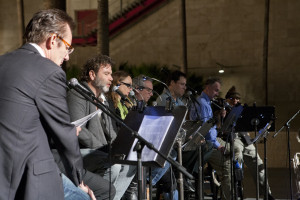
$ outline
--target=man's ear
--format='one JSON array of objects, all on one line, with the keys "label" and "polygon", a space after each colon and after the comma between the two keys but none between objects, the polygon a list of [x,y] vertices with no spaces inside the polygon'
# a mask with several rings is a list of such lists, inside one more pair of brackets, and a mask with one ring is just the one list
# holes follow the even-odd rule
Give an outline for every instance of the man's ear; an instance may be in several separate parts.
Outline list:
[{"label": "man's ear", "polygon": [[93,80],[95,79],[96,75],[94,71],[92,70],[89,71],[89,76],[90,80],[94,81]]},{"label": "man's ear", "polygon": [[172,85],[176,84],[174,80],[171,80],[170,85],[170,86],[174,86]]},{"label": "man's ear", "polygon": [[47,40],[46,41],[46,46],[47,50],[48,50],[52,49],[56,42],[56,39],[57,37],[54,33],[50,38],[49,36]]}]

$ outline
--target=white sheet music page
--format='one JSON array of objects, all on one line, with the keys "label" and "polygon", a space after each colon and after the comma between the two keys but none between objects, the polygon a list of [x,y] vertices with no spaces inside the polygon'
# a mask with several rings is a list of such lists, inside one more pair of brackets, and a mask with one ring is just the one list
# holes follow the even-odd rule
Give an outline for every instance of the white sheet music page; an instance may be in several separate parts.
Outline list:
[{"label": "white sheet music page", "polygon": [[93,118],[93,117],[99,113],[101,114],[102,110],[99,109],[94,112],[86,116],[71,123],[72,124],[73,124],[77,127],[79,127],[83,125],[88,121]]},{"label": "white sheet music page", "polygon": [[[140,136],[142,136],[144,139],[153,144],[156,149],[160,149],[161,146],[164,140],[172,122],[174,118],[174,116],[155,116],[145,115],[142,122],[138,132]],[[157,158],[157,153],[152,150],[151,150],[145,146],[143,149],[142,154],[142,161],[153,161]],[[137,155],[135,151],[133,151],[133,149],[137,141],[137,139],[136,138],[128,155],[127,160],[131,160],[136,161],[137,159]]]}]

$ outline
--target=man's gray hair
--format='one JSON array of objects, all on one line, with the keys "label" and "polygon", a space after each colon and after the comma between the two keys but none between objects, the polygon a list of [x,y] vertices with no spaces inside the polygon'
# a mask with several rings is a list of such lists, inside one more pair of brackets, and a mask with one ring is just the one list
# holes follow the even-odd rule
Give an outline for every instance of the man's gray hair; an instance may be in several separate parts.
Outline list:
[{"label": "man's gray hair", "polygon": [[45,41],[52,34],[57,34],[63,38],[66,31],[66,24],[68,24],[71,30],[75,28],[75,24],[72,18],[65,12],[61,10],[57,9],[48,9],[46,10],[42,10],[36,13],[30,21],[26,27],[24,36],[25,42],[29,42],[39,44]]},{"label": "man's gray hair", "polygon": [[144,87],[144,82],[147,81],[153,82],[153,80],[149,77],[146,76],[142,74],[139,74],[141,75],[135,77],[132,79],[133,87],[137,89],[137,88],[142,87]]}]

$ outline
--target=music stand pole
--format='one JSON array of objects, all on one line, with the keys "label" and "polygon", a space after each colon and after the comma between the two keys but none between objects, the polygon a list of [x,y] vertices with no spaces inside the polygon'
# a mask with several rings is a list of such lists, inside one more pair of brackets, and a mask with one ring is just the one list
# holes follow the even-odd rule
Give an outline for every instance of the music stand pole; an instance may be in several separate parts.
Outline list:
[{"label": "music stand pole", "polygon": [[264,165],[265,175],[264,179],[265,185],[265,199],[268,200],[268,190],[269,188],[268,183],[267,179],[268,181],[267,164],[267,139],[266,137],[268,136],[265,136],[264,139]]},{"label": "music stand pole", "polygon": [[144,145],[145,144],[143,144],[139,141],[138,141],[135,146],[133,150],[137,152],[137,167],[138,183],[138,200],[142,200],[143,198],[142,193],[143,195],[143,182],[142,165],[142,159],[141,155]]},{"label": "music stand pole", "polygon": [[290,122],[300,113],[300,109],[292,116],[293,117],[289,119],[281,128],[278,132],[273,135],[273,138],[275,138],[280,131],[285,127],[286,127],[286,131],[288,139],[288,151],[289,167],[289,176],[290,192],[290,196],[291,200],[293,197],[292,180],[292,175],[291,162],[290,141]]},{"label": "music stand pole", "polygon": [[228,143],[228,140],[231,140],[229,141],[230,147],[230,165],[231,187],[231,196],[233,200],[237,199],[235,179],[234,166],[234,153],[233,144],[234,146],[233,140],[233,136],[234,132],[235,122],[233,122],[233,124],[231,126],[231,130],[227,137],[225,147],[224,155],[225,157],[226,147]]},{"label": "music stand pole", "polygon": [[[184,200],[184,191],[183,180],[183,176],[181,172],[179,172],[178,185],[179,183],[179,200]],[[179,164],[183,165],[182,164],[182,142],[181,138],[177,140],[178,150],[178,160]]]},{"label": "music stand pole", "polygon": [[198,166],[199,164],[198,169],[198,188],[197,186],[198,194],[198,198],[199,200],[203,200],[204,199],[203,182],[204,182],[203,179],[203,169],[202,164],[203,166],[202,157],[202,144],[200,144],[198,148]]},{"label": "music stand pole", "polygon": [[[256,200],[260,199],[259,198],[259,177],[258,172],[259,174],[258,170],[259,172],[258,165],[258,154],[257,143],[255,143],[255,148],[256,164]],[[257,134],[257,128],[258,122],[256,118],[255,123],[255,138]]]}]

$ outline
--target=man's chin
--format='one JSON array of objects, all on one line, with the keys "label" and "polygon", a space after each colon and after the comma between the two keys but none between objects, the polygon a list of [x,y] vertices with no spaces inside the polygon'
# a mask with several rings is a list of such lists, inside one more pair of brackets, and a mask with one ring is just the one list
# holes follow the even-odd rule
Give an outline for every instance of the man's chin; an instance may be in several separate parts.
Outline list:
[{"label": "man's chin", "polygon": [[105,94],[106,93],[109,91],[109,87],[106,86],[102,88],[102,90]]}]

